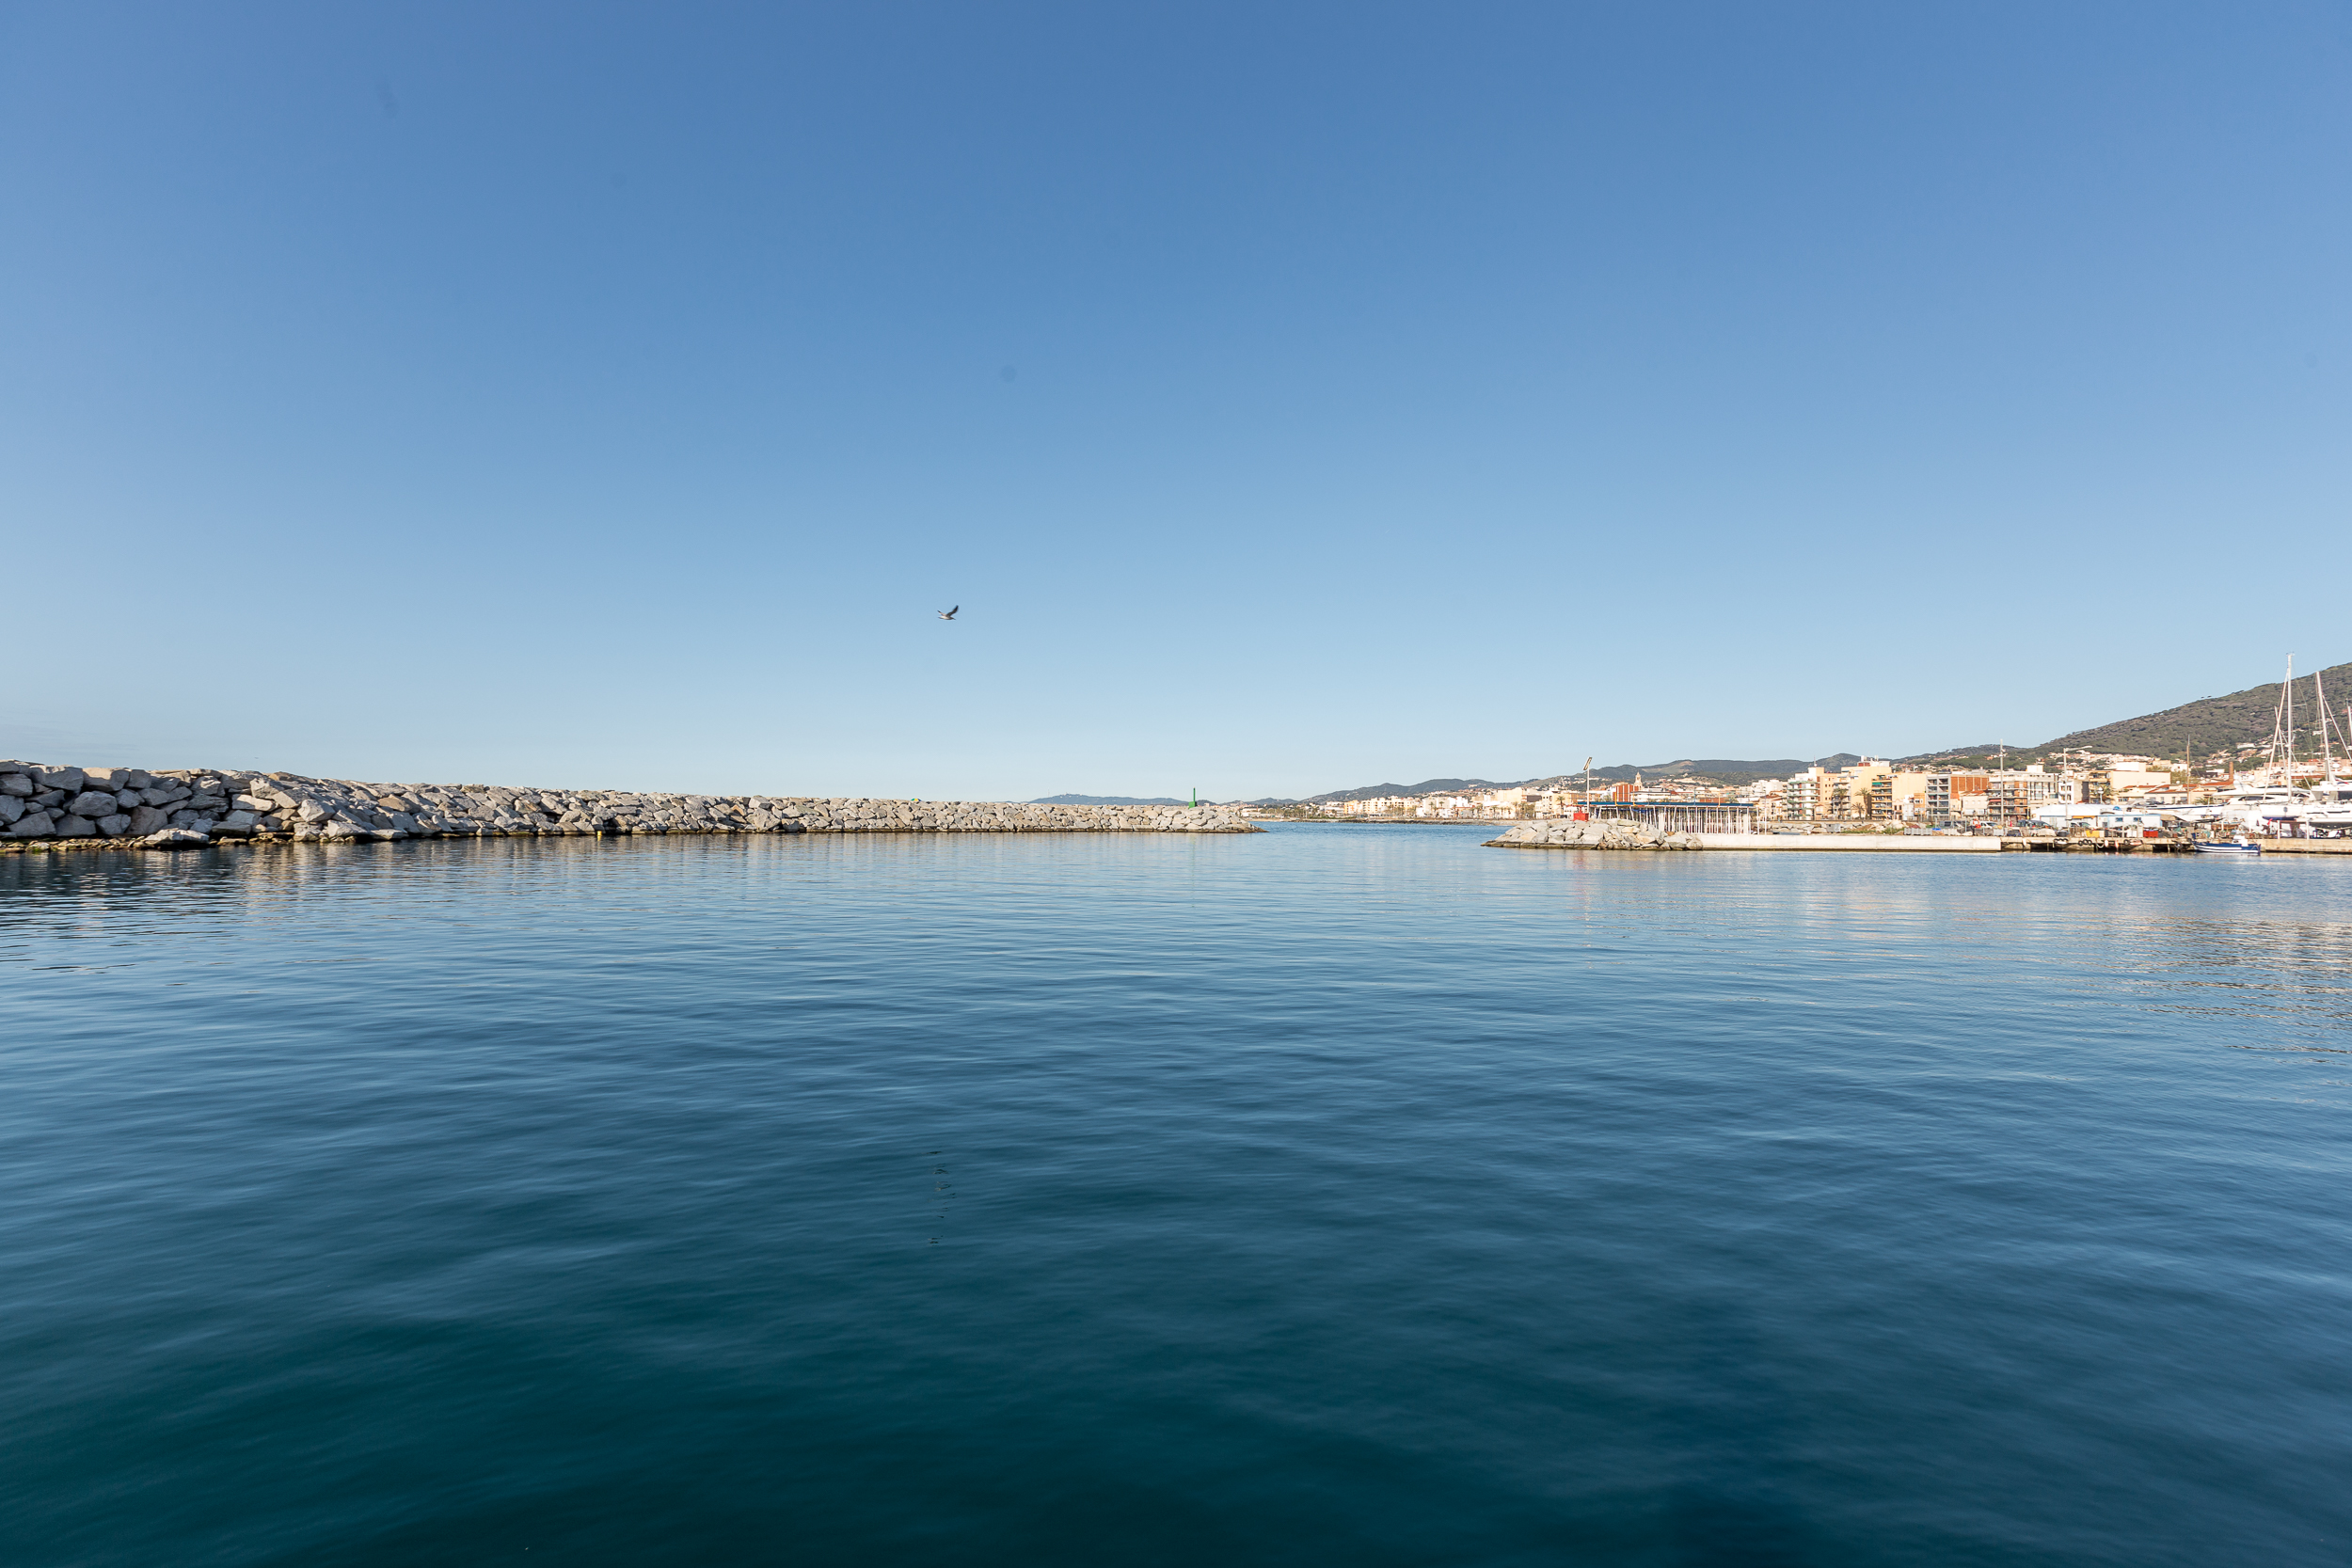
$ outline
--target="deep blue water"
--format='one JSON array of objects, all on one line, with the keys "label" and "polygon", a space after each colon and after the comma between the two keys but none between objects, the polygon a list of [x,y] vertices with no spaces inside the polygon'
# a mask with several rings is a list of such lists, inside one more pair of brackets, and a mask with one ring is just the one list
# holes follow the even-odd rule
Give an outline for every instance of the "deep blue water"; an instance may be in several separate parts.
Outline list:
[{"label": "deep blue water", "polygon": [[0,1558],[16,1566],[293,1564],[2344,1564],[2352,1537],[2352,863],[2034,856],[1590,855],[1480,849],[1476,829],[1290,829],[1242,838],[1082,836],[495,841],[0,860]]}]

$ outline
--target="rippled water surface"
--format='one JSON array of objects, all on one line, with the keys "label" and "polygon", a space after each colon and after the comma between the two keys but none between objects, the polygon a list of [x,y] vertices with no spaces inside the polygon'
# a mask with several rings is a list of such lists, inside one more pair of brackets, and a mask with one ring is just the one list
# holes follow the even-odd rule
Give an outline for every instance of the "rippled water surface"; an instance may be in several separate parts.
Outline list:
[{"label": "rippled water surface", "polygon": [[1484,850],[1475,829],[1290,829],[1261,835],[495,841],[0,860],[0,1559],[33,1565],[479,1564],[2344,1564],[2352,1546],[2352,863],[2030,856],[1613,855]]}]

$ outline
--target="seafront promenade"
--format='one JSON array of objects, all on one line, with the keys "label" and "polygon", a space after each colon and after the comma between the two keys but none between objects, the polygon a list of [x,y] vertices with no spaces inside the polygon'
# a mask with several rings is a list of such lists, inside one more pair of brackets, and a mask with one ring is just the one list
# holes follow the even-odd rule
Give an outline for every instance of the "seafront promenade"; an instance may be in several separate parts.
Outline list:
[{"label": "seafront promenade", "polygon": [[373,783],[238,770],[86,768],[0,761],[0,851],[84,847],[169,849],[264,842],[386,842],[412,838],[730,833],[1125,832],[1247,833],[1264,831],[1227,807],[1096,806],[846,798],[734,796]]}]

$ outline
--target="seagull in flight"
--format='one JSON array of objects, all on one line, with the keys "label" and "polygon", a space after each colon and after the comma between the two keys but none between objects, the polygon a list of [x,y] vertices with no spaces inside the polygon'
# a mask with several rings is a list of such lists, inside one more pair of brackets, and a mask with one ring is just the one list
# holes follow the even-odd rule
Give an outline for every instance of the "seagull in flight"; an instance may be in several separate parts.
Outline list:
[{"label": "seagull in flight", "polygon": [[939,618],[945,621],[953,621],[961,608],[959,605],[946,611],[937,613]]}]

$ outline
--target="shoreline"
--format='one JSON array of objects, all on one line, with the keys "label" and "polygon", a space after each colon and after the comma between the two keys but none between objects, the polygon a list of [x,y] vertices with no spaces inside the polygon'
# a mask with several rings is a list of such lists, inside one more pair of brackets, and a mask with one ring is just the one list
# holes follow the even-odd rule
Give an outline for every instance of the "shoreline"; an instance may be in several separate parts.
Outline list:
[{"label": "shoreline", "polygon": [[713,796],[649,792],[547,789],[471,784],[383,784],[235,769],[93,768],[0,761],[0,853],[89,847],[168,850],[243,843],[349,843],[476,837],[547,836],[585,837],[724,834],[1044,832],[1256,833],[1265,831],[1230,807],[1100,806],[826,797]]}]

